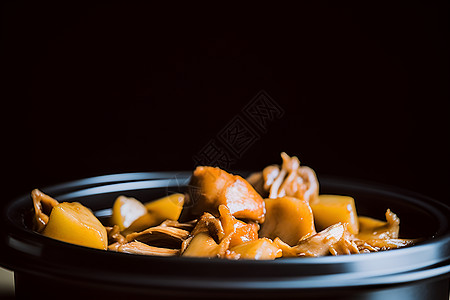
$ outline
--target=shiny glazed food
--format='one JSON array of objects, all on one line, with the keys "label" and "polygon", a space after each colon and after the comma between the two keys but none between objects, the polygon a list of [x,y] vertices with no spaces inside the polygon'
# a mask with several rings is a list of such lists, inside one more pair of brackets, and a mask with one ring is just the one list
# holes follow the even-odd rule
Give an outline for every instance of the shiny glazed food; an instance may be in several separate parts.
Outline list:
[{"label": "shiny glazed food", "polygon": [[70,243],[104,250],[146,255],[200,257],[234,259],[253,259],[266,260],[287,257],[314,257],[328,255],[356,254],[389,250],[412,245],[419,239],[399,239],[400,218],[387,208],[385,221],[357,215],[354,198],[344,195],[319,195],[319,184],[313,169],[300,165],[298,158],[282,153],[282,164],[269,166],[245,179],[215,167],[201,166],[195,168],[185,194],[172,194],[160,199],[144,203],[132,197],[120,196],[114,201],[111,217],[101,223],[89,209],[79,203],[61,203],[36,189],[31,194],[34,206],[33,229],[46,236]]}]

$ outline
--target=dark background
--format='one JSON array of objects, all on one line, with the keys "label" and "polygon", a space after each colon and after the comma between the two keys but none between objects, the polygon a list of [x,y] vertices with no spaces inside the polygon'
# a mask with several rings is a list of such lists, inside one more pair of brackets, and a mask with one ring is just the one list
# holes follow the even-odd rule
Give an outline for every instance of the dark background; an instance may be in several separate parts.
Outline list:
[{"label": "dark background", "polygon": [[302,163],[315,169],[319,176],[329,174],[370,180],[407,188],[449,202],[449,183],[448,34],[448,4],[410,2],[394,5],[388,2],[373,6],[322,4],[311,6],[264,5],[214,6],[171,3],[165,7],[149,3],[119,4],[18,3],[2,1],[2,8],[2,130],[2,167],[4,178],[2,189],[4,199],[28,192],[32,189],[74,179],[105,174],[134,171],[191,170],[194,164],[193,157],[229,123],[260,90],[265,90],[285,112],[283,116],[270,122],[266,132],[232,165],[234,169],[260,169],[268,164],[280,162],[279,153],[283,151],[299,157]]}]

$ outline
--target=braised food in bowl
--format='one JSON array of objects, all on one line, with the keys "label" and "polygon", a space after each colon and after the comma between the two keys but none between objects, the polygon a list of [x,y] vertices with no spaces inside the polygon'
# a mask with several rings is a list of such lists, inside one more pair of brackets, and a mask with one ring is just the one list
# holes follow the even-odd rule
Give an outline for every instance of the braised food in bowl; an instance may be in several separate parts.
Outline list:
[{"label": "braised food in bowl", "polygon": [[99,220],[90,209],[77,202],[60,202],[36,189],[30,193],[33,201],[32,224],[33,230],[49,237],[70,243],[104,250],[143,255],[222,258],[236,260],[242,259],[267,260],[290,257],[309,257],[356,254],[383,251],[410,246],[420,241],[420,237],[399,238],[400,218],[387,207],[384,220],[358,215],[357,200],[349,195],[319,194],[319,184],[315,172],[309,167],[301,166],[298,158],[282,153],[282,165],[269,165],[260,172],[254,173],[245,179],[216,167],[199,166],[193,172],[185,193],[173,193],[159,199],[142,202],[135,198],[121,195],[115,199],[110,216]]}]

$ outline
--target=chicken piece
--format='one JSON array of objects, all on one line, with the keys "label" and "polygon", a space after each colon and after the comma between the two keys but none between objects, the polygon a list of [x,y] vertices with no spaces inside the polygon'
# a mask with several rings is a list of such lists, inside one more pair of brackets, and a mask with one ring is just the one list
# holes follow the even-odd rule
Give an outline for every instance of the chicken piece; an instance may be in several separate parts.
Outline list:
[{"label": "chicken piece", "polygon": [[259,226],[255,223],[246,223],[233,217],[230,212],[228,208],[224,205],[219,205],[220,221],[226,237],[230,235],[230,247],[232,247],[240,244],[258,239],[258,234]]},{"label": "chicken piece", "polygon": [[183,241],[189,237],[189,231],[177,228],[164,226],[155,226],[157,227],[152,227],[140,232],[132,233],[127,235],[125,239],[129,242],[134,241],[139,241],[152,246],[156,246],[166,248],[180,248]]},{"label": "chicken piece", "polygon": [[292,247],[281,240],[282,239],[276,238],[274,241],[277,246],[283,251],[283,257],[301,257],[305,256],[314,257],[328,255],[330,246],[338,242],[343,236],[345,232],[345,224],[337,223],[318,233],[305,239],[299,241],[296,246]]},{"label": "chicken piece", "polygon": [[43,231],[48,222],[51,211],[55,206],[60,203],[56,200],[37,189],[35,189],[30,193],[33,201],[34,211],[33,225],[33,229],[39,233]]},{"label": "chicken piece", "polygon": [[119,226],[120,230],[123,231],[129,227],[134,222],[141,217],[147,214],[147,210],[145,206],[139,201],[131,197],[119,196],[115,201],[113,206],[113,210],[111,218],[111,224]]},{"label": "chicken piece", "polygon": [[244,219],[255,221],[262,223],[264,220],[265,211],[263,199],[246,180],[239,176],[230,174],[218,168],[212,167],[204,167],[200,166],[195,169],[188,187],[188,194],[185,200],[185,203],[181,219],[195,218],[202,215],[205,212],[209,212],[215,216],[219,216],[218,207],[222,204],[227,206],[234,217]]},{"label": "chicken piece", "polygon": [[275,199],[265,199],[266,213],[266,218],[265,223],[262,224],[259,235],[262,237],[266,237],[272,239],[278,237],[286,243],[292,246],[297,244],[300,239],[314,235],[316,233],[313,214],[310,206],[308,200],[306,200],[287,196]]},{"label": "chicken piece", "polygon": [[162,248],[150,246],[138,241],[133,241],[125,244],[115,243],[109,246],[108,249],[112,251],[134,254],[144,255],[165,256],[175,256],[179,254],[180,250],[176,249],[172,249]]},{"label": "chicken piece", "polygon": [[317,200],[319,189],[318,181],[314,171],[310,168],[305,166],[300,166],[300,163],[297,157],[289,157],[285,152],[281,153],[283,161],[281,167],[276,165],[271,165],[267,167],[261,172],[251,174],[248,179],[260,194],[269,198],[275,198],[289,196],[307,200],[311,203]]},{"label": "chicken piece", "polygon": [[193,257],[223,257],[229,247],[230,238],[224,238],[218,245],[216,242],[207,232],[199,232],[190,240],[188,245],[186,246],[182,256]]},{"label": "chicken piece", "polygon": [[359,233],[356,237],[361,240],[378,239],[397,239],[399,234],[399,228],[400,220],[396,214],[392,212],[388,209],[385,214],[387,222],[385,222],[368,217],[363,216],[359,217]]},{"label": "chicken piece", "polygon": [[311,203],[311,207],[314,215],[314,220],[318,230],[322,230],[330,226],[339,222],[348,224],[347,227],[351,234],[357,234],[359,231],[358,217],[357,214],[354,199],[348,196],[332,195],[320,195],[316,202]]},{"label": "chicken piece", "polygon": [[265,238],[258,239],[246,242],[233,247],[226,253],[225,257],[229,259],[242,259],[265,260],[272,260],[278,257],[281,257],[282,253],[281,249],[273,242],[269,239]]},{"label": "chicken piece", "polygon": [[89,209],[77,202],[70,203],[68,202],[63,202],[53,207],[47,224],[42,233],[43,235],[66,242],[83,246],[106,250],[108,245],[108,236],[105,228]]}]

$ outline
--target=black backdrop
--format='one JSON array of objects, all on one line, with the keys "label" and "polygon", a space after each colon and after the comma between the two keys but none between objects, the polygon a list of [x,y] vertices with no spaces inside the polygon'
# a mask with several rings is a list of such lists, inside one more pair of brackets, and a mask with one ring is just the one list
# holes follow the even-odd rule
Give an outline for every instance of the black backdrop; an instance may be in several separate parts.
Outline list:
[{"label": "black backdrop", "polygon": [[[263,5],[215,6],[172,3],[164,7],[149,3],[119,4],[16,3],[2,1],[2,95],[3,197],[9,197],[28,192],[34,188],[89,176],[132,171],[189,170],[212,144],[233,159],[230,169],[260,169],[270,163],[279,163],[281,151],[298,156],[303,164],[311,166],[318,173],[365,179],[403,187],[449,202],[449,177],[448,42],[448,6],[426,3],[408,2],[394,6],[390,4],[372,6],[321,4],[311,6]],[[257,105],[254,98],[263,89],[280,110],[258,131],[246,114],[245,105]],[[241,136],[239,153],[233,153],[223,139],[223,133],[230,129],[245,130],[251,128],[250,136]],[[234,128],[236,120],[247,123]]]}]

